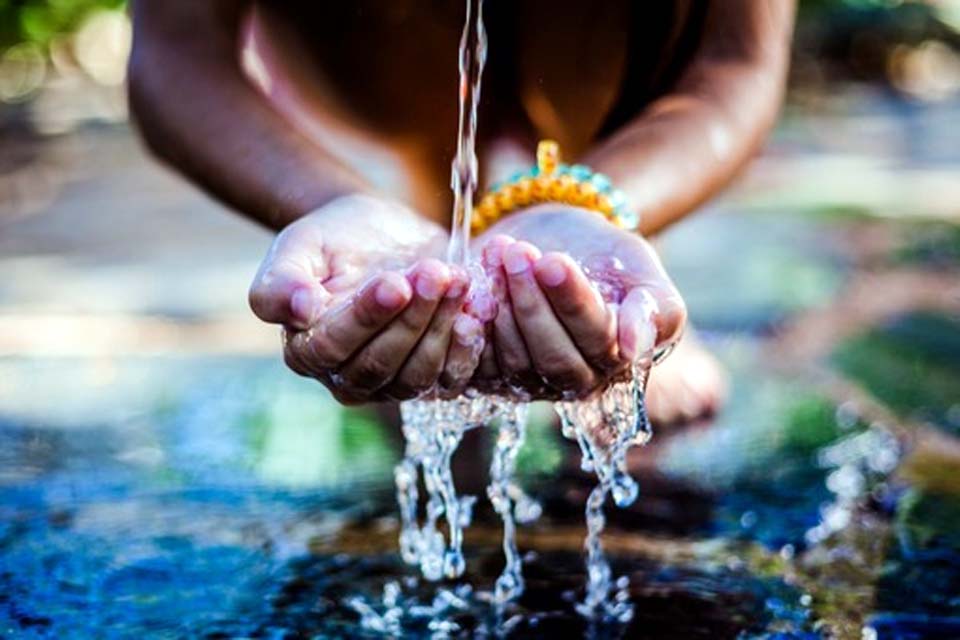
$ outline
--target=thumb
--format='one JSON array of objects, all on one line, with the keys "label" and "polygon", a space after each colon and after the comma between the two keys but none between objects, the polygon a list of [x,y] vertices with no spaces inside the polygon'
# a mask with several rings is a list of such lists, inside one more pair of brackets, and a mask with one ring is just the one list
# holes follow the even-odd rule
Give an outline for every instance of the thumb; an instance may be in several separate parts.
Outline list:
[{"label": "thumb", "polygon": [[637,286],[629,292],[620,305],[618,316],[618,339],[622,355],[630,361],[653,354],[654,350],[678,339],[686,323],[686,307],[675,289],[663,295],[657,295],[660,291]]},{"label": "thumb", "polygon": [[298,329],[307,329],[317,321],[331,295],[320,282],[329,275],[322,248],[322,242],[318,233],[312,233],[308,226],[298,222],[288,227],[277,236],[255,277],[249,291],[249,304],[254,313],[261,319],[267,322],[286,325]]}]

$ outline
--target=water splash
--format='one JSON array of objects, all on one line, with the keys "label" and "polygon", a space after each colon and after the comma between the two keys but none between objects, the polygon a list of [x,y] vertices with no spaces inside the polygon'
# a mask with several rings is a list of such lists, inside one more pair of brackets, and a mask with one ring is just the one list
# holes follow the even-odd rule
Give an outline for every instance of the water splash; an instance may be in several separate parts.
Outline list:
[{"label": "water splash", "polygon": [[[452,400],[429,398],[402,403],[401,407],[406,448],[404,459],[396,468],[395,476],[401,519],[400,548],[403,561],[419,567],[422,575],[430,581],[459,578],[466,569],[462,551],[463,531],[470,524],[475,498],[457,496],[450,465],[452,456],[467,429],[498,424],[487,495],[503,523],[504,568],[489,599],[499,609],[523,593],[522,561],[516,543],[516,524],[534,521],[542,512],[539,504],[523,492],[514,479],[517,454],[524,441],[528,403],[517,399],[468,393]],[[629,447],[647,442],[652,434],[644,406],[644,390],[652,358],[648,353],[632,366],[629,377],[614,383],[590,399],[560,402],[554,405],[563,425],[563,434],[581,444],[583,470],[595,473],[599,482],[588,498],[586,508],[587,534],[585,542],[587,573],[586,597],[577,610],[586,617],[626,622],[632,618],[625,577],[614,581],[600,541],[605,522],[603,506],[608,493],[621,508],[634,502],[639,488],[627,472],[626,454]],[[467,267],[473,276],[473,295],[489,294],[489,284],[481,267],[469,261],[469,237],[474,194],[478,184],[478,165],[475,149],[478,106],[487,47],[483,18],[483,0],[467,0],[467,17],[460,43],[459,60],[460,77],[458,143],[450,174],[454,205],[448,260]],[[365,628],[393,633],[399,623],[395,593],[384,594],[384,614],[361,601],[349,602],[360,614]],[[420,521],[418,484],[421,477],[427,493],[424,518]],[[446,522],[447,538],[438,525],[442,516]]]},{"label": "water splash", "polygon": [[[466,430],[487,423],[492,404],[487,397],[466,395],[452,400],[423,400],[401,403],[401,414],[406,445],[404,458],[394,471],[401,516],[400,551],[405,562],[418,566],[426,579],[434,581],[444,578],[458,578],[466,568],[462,552],[463,529],[471,523],[474,496],[458,497],[453,481],[451,459]],[[426,514],[422,526],[418,519],[418,481],[421,473],[427,493]],[[442,515],[445,519],[450,541],[445,539],[437,524]]]},{"label": "water splash", "polygon": [[[587,534],[584,545],[587,556],[587,582],[585,599],[577,608],[581,614],[591,618],[607,617],[620,622],[628,622],[633,616],[632,606],[627,599],[628,578],[622,577],[614,583],[610,567],[602,548],[601,535],[605,525],[603,506],[608,494],[612,495],[615,504],[622,508],[633,504],[638,494],[638,485],[627,471],[627,453],[632,446],[646,444],[652,436],[652,429],[645,410],[644,390],[652,360],[652,354],[646,354],[634,364],[631,377],[611,384],[598,397],[585,401],[560,402],[554,406],[561,419],[562,435],[579,443],[581,451],[581,469],[596,474],[599,482],[586,499],[586,515]],[[614,585],[617,589],[616,595],[611,597]]]},{"label": "water splash", "polygon": [[497,603],[504,603],[520,595],[524,588],[521,559],[516,543],[516,521],[524,518],[517,518],[517,505],[525,496],[513,481],[516,458],[524,439],[528,405],[523,403],[504,401],[500,409],[502,413],[490,472],[490,483],[487,489],[487,494],[495,510],[500,516],[503,522],[503,550],[505,558],[505,567],[495,584],[493,600]]}]

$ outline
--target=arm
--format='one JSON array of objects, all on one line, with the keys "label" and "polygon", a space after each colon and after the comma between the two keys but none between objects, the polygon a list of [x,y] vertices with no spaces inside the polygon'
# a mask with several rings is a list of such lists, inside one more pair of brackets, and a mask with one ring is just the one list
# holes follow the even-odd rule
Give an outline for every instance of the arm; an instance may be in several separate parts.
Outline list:
[{"label": "arm", "polygon": [[795,0],[712,0],[707,12],[702,41],[693,61],[672,92],[656,100],[637,118],[587,153],[582,162],[610,176],[642,214],[641,233],[651,235],[685,216],[724,187],[753,154],[774,123],[782,96],[788,64]]},{"label": "arm", "polygon": [[245,78],[238,62],[238,33],[250,0],[137,0],[133,7],[135,38],[130,64],[130,104],[145,140],[153,152],[217,198],[252,219],[278,230],[305,214],[343,195],[369,190],[362,180],[297,132],[267,104]]},{"label": "arm", "polygon": [[[481,378],[503,378],[540,396],[558,392],[583,394],[605,384],[639,356],[678,340],[686,321],[685,304],[650,246],[640,235],[627,233],[574,207],[542,205],[505,218],[489,230],[483,243],[490,267],[506,292],[493,328],[493,345],[484,354],[478,374]],[[642,214],[641,235],[652,235],[695,209],[728,183],[749,158],[772,125],[781,99],[787,67],[794,0],[710,0],[700,47],[673,91],[657,100],[625,127],[590,150],[581,161],[612,178]],[[614,304],[606,304],[592,293],[592,284],[580,264],[600,256],[620,266],[594,268],[592,276],[615,286]]]},{"label": "arm", "polygon": [[[130,66],[130,102],[150,149],[213,195],[256,221],[280,231],[250,288],[250,306],[261,319],[286,326],[284,352],[286,363],[298,373],[320,379],[343,403],[413,397],[440,382],[453,387],[467,383],[475,364],[471,319],[461,312],[468,291],[466,273],[429,257],[440,254],[447,240],[443,229],[397,203],[368,196],[369,187],[320,148],[307,141],[263,100],[242,74],[238,59],[238,33],[250,0],[137,0],[134,5],[135,44]],[[458,343],[458,326],[465,335]]]}]

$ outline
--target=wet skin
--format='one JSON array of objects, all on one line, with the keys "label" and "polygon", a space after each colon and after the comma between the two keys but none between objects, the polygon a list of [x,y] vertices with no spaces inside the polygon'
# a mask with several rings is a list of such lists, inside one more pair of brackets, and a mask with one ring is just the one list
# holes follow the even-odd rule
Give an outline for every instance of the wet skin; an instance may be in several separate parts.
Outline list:
[{"label": "wet skin", "polygon": [[[685,320],[682,302],[651,248],[641,237],[618,229],[589,212],[559,206],[518,211],[473,243],[501,286],[495,317],[465,304],[465,274],[439,261],[445,241],[446,180],[456,101],[438,98],[456,84],[452,60],[462,15],[406,3],[401,28],[389,28],[389,15],[333,24],[314,11],[315,24],[301,25],[274,6],[237,0],[136,2],[135,48],[131,63],[131,103],[147,142],[155,152],[227,204],[280,231],[251,288],[251,306],[261,319],[286,326],[285,355],[293,370],[321,379],[344,402],[408,398],[439,382],[456,390],[471,377],[480,384],[508,383],[538,397],[586,393],[618,374],[635,351],[677,337]],[[618,27],[629,3],[613,3],[587,21],[585,5],[543,21],[535,2],[517,4],[513,93],[504,92],[504,65],[492,64],[484,86],[499,93],[493,107],[482,114],[481,160],[491,175],[504,165],[529,164],[534,139],[543,135],[559,138],[568,154],[611,176],[643,213],[642,234],[650,235],[687,214],[722,187],[746,161],[774,119],[783,81],[793,8],[790,0],[729,2],[678,3],[677,33],[696,29],[696,37],[661,53],[683,61],[669,82],[632,71]],[[579,264],[599,253],[619,258],[622,300],[615,309],[601,303]],[[399,197],[382,195],[387,187],[342,151],[383,148],[400,175]],[[642,82],[651,92],[611,129],[603,124],[623,106],[616,96]],[[371,56],[372,63],[334,55],[295,36],[305,30],[322,43],[337,42],[331,51]],[[237,56],[245,34],[255,36],[257,61],[243,70]],[[570,58],[594,62],[582,77]],[[382,71],[358,77],[358,65]],[[415,74],[400,51],[415,57]],[[491,34],[503,32],[492,13]],[[435,54],[450,49],[450,61]]]}]

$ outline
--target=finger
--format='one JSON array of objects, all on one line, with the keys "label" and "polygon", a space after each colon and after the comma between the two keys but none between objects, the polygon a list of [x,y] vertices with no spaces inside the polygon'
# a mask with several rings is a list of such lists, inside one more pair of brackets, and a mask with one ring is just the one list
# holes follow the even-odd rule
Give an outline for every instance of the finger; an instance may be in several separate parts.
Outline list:
[{"label": "finger", "polygon": [[497,252],[493,260],[488,261],[493,294],[501,301],[493,324],[492,333],[496,366],[504,381],[515,386],[524,386],[539,385],[540,380],[534,369],[533,363],[516,322],[510,301],[506,275],[502,265],[501,253]]},{"label": "finger", "polygon": [[[497,363],[493,341],[489,337],[485,341],[484,347],[481,353],[475,377],[479,381],[485,382],[496,381],[500,379],[501,375],[499,367]],[[490,333],[492,336],[492,327]]]},{"label": "finger", "polygon": [[402,311],[409,303],[413,294],[407,278],[399,272],[386,272],[373,277],[351,300],[323,314],[312,330],[295,334],[291,340],[291,347],[301,352],[301,358],[312,372],[318,372],[336,367],[348,360],[355,352],[372,338]]},{"label": "finger", "polygon": [[472,316],[465,313],[459,313],[454,323],[451,339],[440,381],[441,387],[450,395],[457,395],[465,389],[477,368],[481,354],[485,349],[486,342],[482,323]]},{"label": "finger", "polygon": [[656,289],[653,294],[656,301],[656,310],[652,317],[657,330],[657,337],[655,343],[655,350],[659,352],[677,343],[680,339],[686,326],[687,318],[687,311],[685,303],[676,288],[669,282],[664,286]]},{"label": "finger", "polygon": [[[629,236],[629,242],[620,247],[632,257],[627,260],[627,269],[635,274],[634,282],[631,289],[627,291],[628,297],[636,288],[647,292],[633,294],[651,297],[647,303],[652,309],[650,315],[656,328],[655,348],[658,353],[669,346],[678,342],[686,325],[687,313],[685,304],[677,289],[667,274],[659,258],[648,243],[636,236]],[[641,299],[636,299],[637,306],[635,310],[642,310]]]},{"label": "finger", "polygon": [[454,267],[451,271],[450,283],[443,298],[440,302],[427,329],[402,367],[390,387],[389,393],[398,397],[415,396],[435,386],[443,372],[445,362],[452,338],[451,333],[454,323],[464,304],[469,288],[468,276],[462,268]]},{"label": "finger", "polygon": [[301,349],[297,349],[295,345],[299,332],[285,327],[282,331],[283,355],[286,366],[299,375],[304,376],[310,376],[310,371],[304,362],[301,356]]},{"label": "finger", "polygon": [[410,276],[415,292],[410,302],[404,310],[340,369],[345,387],[372,392],[382,387],[393,379],[426,330],[449,284],[450,272],[446,265],[435,259],[420,261],[413,269]]},{"label": "finger", "polygon": [[503,251],[510,245],[516,242],[514,238],[505,234],[498,234],[489,239],[484,245],[481,254],[481,264],[490,270],[495,270],[502,265],[502,261]]},{"label": "finger", "polygon": [[258,317],[267,322],[283,324],[302,329],[309,327],[318,319],[331,295],[320,283],[327,274],[325,264],[322,258],[322,243],[318,234],[311,232],[309,227],[299,226],[295,223],[279,234],[255,276],[248,295],[250,307]]},{"label": "finger", "polygon": [[632,362],[640,358],[652,357],[654,348],[657,342],[657,335],[658,331],[655,318],[658,309],[656,301],[650,291],[644,288],[638,287],[629,291],[627,295],[621,303],[618,314],[618,339],[620,352],[627,361]]},{"label": "finger", "polygon": [[597,383],[596,375],[584,359],[554,312],[535,278],[533,265],[541,256],[536,247],[525,242],[518,242],[504,249],[503,257],[513,315],[538,373],[553,386],[561,390],[580,394],[591,390]]},{"label": "finger", "polygon": [[548,253],[535,263],[535,275],[554,312],[582,355],[591,366],[603,371],[615,370],[620,363],[618,357],[616,316],[607,306],[584,272],[568,255],[560,253]]}]

